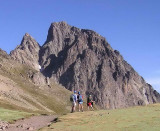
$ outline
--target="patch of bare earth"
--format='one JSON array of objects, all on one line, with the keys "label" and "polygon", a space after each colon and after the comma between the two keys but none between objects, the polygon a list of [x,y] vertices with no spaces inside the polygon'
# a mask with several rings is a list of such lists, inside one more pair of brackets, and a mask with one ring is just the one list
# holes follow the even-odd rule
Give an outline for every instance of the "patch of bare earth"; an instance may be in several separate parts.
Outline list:
[{"label": "patch of bare earth", "polygon": [[11,124],[7,127],[9,128],[4,131],[27,131],[31,130],[34,131],[39,129],[45,126],[49,126],[56,118],[58,116],[52,116],[54,115],[47,116],[44,115],[40,116],[34,116],[30,118],[16,121],[14,124]]}]

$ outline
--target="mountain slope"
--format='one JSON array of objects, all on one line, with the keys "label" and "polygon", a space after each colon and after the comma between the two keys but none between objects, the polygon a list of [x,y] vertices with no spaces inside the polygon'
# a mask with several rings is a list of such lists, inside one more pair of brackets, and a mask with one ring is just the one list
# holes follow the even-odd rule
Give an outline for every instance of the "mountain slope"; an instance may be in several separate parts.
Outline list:
[{"label": "mountain slope", "polygon": [[[52,23],[49,29],[47,39],[44,45],[40,49],[38,53],[39,55],[39,64],[42,66],[43,70],[42,72],[45,77],[50,78],[51,81],[55,81],[63,85],[67,89],[71,91],[75,90],[79,90],[86,95],[91,94],[98,105],[99,105],[103,108],[108,109],[120,108],[137,105],[144,105],[153,103],[160,102],[160,95],[153,89],[151,85],[147,84],[143,78],[125,61],[118,51],[114,50],[105,39],[105,38],[93,31],[84,29],[80,29],[69,25],[65,22],[59,22],[57,23]],[[16,57],[15,55],[11,54],[12,57]]]},{"label": "mountain slope", "polygon": [[71,93],[63,87],[53,82],[50,85],[50,89],[47,85],[47,83],[41,84],[35,84],[33,78],[36,80],[39,78],[34,78],[36,73],[40,74],[40,72],[38,72],[34,69],[24,64],[22,64],[17,61],[16,61],[6,53],[4,51],[0,50],[0,100],[0,106],[5,108],[22,110],[32,112],[45,113],[49,113],[58,114],[65,113],[70,111],[70,105],[69,98]]}]

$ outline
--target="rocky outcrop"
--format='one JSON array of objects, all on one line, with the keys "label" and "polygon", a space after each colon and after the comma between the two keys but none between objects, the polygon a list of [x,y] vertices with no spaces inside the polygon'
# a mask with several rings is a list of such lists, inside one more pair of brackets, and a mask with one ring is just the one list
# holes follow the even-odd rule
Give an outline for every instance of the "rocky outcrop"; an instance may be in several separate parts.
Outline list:
[{"label": "rocky outcrop", "polygon": [[33,72],[33,71],[28,72],[28,76],[35,85],[40,86],[48,85],[48,82],[47,77],[46,77],[40,72],[41,70],[41,66],[39,64],[39,56],[40,48],[41,48],[39,44],[38,44],[34,38],[27,33],[26,33],[23,38],[21,44],[14,50],[10,53],[10,56],[15,60],[19,61],[21,63],[33,68],[33,69],[37,70],[37,72]]},{"label": "rocky outcrop", "polygon": [[[60,22],[56,23],[52,23],[49,29],[47,39],[45,43],[41,48],[37,46],[32,53],[28,52],[28,49],[20,49],[26,46],[22,45],[16,49],[15,54],[11,53],[13,57],[19,59],[25,63],[34,67],[38,61],[43,68],[42,72],[44,76],[56,81],[64,86],[69,90],[79,90],[86,95],[91,94],[98,105],[104,108],[109,109],[121,108],[130,106],[139,105],[144,105],[152,103],[160,102],[160,95],[148,84],[145,81],[123,58],[117,50],[113,50],[105,38],[93,31],[84,29],[80,29],[69,25],[65,22]],[[36,45],[35,42],[28,42]],[[28,53],[30,53],[28,58],[26,57]],[[21,43],[26,43],[27,39],[26,41]],[[39,55],[39,57],[35,57]]]},{"label": "rocky outcrop", "polygon": [[90,94],[92,95],[94,99],[101,107],[109,109],[119,108],[131,106],[136,105],[143,105],[160,101],[160,96],[151,86],[146,83],[143,79],[123,58],[118,51],[112,49],[104,37],[101,36],[95,32],[90,30],[81,29],[71,26],[64,22],[57,23],[52,23],[49,29],[47,39],[41,50],[40,61],[44,68],[43,74],[49,77],[55,79],[69,90],[79,90],[87,95]]},{"label": "rocky outcrop", "polygon": [[26,33],[23,38],[21,44],[22,45],[17,46],[17,48],[10,53],[11,57],[15,60],[17,60],[23,64],[25,64],[37,70],[39,70],[39,53],[40,47],[39,45],[34,38],[33,38],[27,33]]},{"label": "rocky outcrop", "polygon": [[34,84],[35,85],[40,86],[51,85],[49,84],[48,83],[49,80],[47,78],[49,77],[45,77],[41,72],[34,72],[30,71],[29,73],[28,71],[28,76]]}]

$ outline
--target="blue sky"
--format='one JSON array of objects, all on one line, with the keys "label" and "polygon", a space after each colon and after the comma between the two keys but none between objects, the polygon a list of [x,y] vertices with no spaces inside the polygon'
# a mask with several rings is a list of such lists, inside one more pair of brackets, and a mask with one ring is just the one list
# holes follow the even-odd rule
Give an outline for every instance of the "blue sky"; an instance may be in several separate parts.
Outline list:
[{"label": "blue sky", "polygon": [[9,53],[12,50],[21,42],[23,36],[26,32],[30,34],[42,45],[46,41],[47,34],[49,27],[52,22],[65,21],[69,24],[81,28],[91,29],[97,32],[106,38],[113,48],[120,51],[124,58],[128,63],[132,65],[139,74],[143,76],[146,81],[153,85],[154,88],[160,92],[160,7],[160,0],[0,0],[0,48],[1,48]]}]

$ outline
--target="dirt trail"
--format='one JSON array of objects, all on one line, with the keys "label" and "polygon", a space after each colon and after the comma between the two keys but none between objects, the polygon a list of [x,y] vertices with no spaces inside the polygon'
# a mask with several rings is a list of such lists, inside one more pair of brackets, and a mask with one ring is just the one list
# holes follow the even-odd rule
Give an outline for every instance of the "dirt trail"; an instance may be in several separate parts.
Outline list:
[{"label": "dirt trail", "polygon": [[14,124],[10,124],[8,128],[9,129],[4,130],[7,131],[30,131],[30,130],[34,131],[39,129],[45,126],[47,126],[51,124],[57,116],[49,115],[51,116],[34,116],[30,118],[22,120],[15,121],[17,122]]}]

